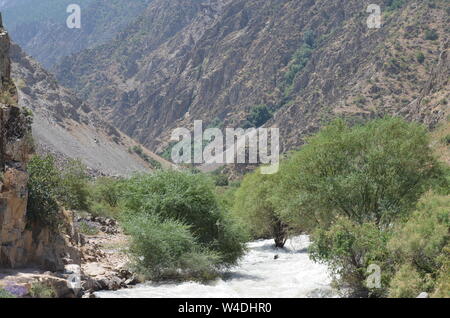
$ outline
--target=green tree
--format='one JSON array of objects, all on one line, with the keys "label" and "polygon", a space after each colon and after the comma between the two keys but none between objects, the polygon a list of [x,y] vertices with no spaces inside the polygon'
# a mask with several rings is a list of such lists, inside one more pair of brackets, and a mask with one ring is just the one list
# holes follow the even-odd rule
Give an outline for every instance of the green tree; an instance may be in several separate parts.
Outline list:
[{"label": "green tree", "polygon": [[288,237],[288,230],[287,226],[280,218],[277,213],[277,207],[272,200],[272,195],[277,186],[277,175],[262,175],[259,169],[254,172],[246,175],[242,182],[240,187],[235,194],[235,203],[233,209],[233,213],[248,229],[254,238],[274,238],[276,247],[283,247]]},{"label": "green tree", "polygon": [[119,204],[121,199],[122,193],[122,185],[125,181],[121,179],[112,178],[108,177],[97,178],[97,179],[89,184],[89,212],[96,216],[103,216],[117,218],[119,215],[120,209]]},{"label": "green tree", "polygon": [[338,120],[323,129],[316,135],[308,139],[308,144],[303,147],[301,151],[294,153],[281,169],[281,190],[278,194],[282,212],[286,215],[312,227],[319,225],[325,228],[339,216],[344,216],[360,224],[372,222],[381,228],[387,227],[396,219],[407,216],[419,198],[429,187],[433,180],[441,175],[441,170],[429,146],[429,139],[425,128],[416,124],[407,122],[399,118],[387,118],[372,121],[364,125],[349,127],[343,120]]},{"label": "green tree", "polygon": [[407,263],[402,265],[396,273],[391,282],[391,286],[389,292],[389,297],[394,298],[415,298],[422,292],[423,280],[417,271],[415,267]]},{"label": "green tree", "polygon": [[30,175],[28,183],[29,197],[27,209],[27,215],[33,220],[49,226],[56,227],[60,219],[60,208],[63,207],[74,210],[89,210],[89,196],[88,177],[86,173],[85,166],[79,161],[74,160],[69,162],[62,170],[58,169],[53,156],[49,155],[44,157],[37,156],[33,156],[29,163],[27,169]]}]

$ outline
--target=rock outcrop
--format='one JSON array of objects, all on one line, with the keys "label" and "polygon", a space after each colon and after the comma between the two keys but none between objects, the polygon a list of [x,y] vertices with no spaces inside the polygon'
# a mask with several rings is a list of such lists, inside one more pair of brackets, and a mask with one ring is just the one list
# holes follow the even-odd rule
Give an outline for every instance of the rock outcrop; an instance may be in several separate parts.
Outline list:
[{"label": "rock outcrop", "polygon": [[[28,194],[27,189],[28,175],[26,171],[26,160],[30,151],[26,139],[30,132],[30,127],[22,111],[17,106],[1,103],[0,108],[0,168],[1,172],[0,189],[0,266],[13,266],[24,263],[27,258],[25,246],[31,242],[31,232],[25,233],[27,200]],[[17,96],[14,90],[11,80],[10,73],[11,64],[8,57],[10,45],[9,36],[0,24],[0,92],[3,96],[2,101],[7,101],[6,97]]]},{"label": "rock outcrop", "polygon": [[66,263],[80,262],[80,256],[76,247],[77,243],[77,234],[72,225],[72,217],[69,212],[61,211],[65,218],[65,230],[60,233],[55,233],[52,229],[30,222],[27,217],[28,193],[27,185],[29,176],[26,170],[27,166],[27,161],[33,150],[31,134],[31,118],[27,111],[17,106],[17,92],[11,78],[11,65],[9,57],[10,42],[9,37],[0,22],[0,94],[1,98],[0,105],[0,268],[15,268],[27,266],[36,266],[51,270],[63,270]]}]

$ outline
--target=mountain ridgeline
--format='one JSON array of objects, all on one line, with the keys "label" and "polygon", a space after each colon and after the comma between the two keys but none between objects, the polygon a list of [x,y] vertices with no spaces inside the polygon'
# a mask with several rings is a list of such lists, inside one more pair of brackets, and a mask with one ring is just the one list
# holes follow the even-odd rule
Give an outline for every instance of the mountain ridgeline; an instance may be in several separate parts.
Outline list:
[{"label": "mountain ridgeline", "polygon": [[[378,29],[369,29],[367,8],[371,1],[259,0],[177,0],[171,1],[153,0],[136,20],[123,29],[110,41],[64,58],[54,68],[58,81],[76,91],[79,97],[88,101],[112,124],[155,151],[163,151],[167,146],[171,131],[176,127],[190,127],[194,120],[203,120],[206,124],[224,127],[275,126],[280,128],[282,148],[288,150],[302,145],[305,137],[317,131],[322,124],[338,116],[356,122],[391,114],[422,122],[432,127],[445,117],[449,92],[448,76],[450,63],[448,55],[449,1],[385,0],[381,2],[382,26]],[[252,116],[256,109],[263,109],[262,116]]]},{"label": "mountain ridgeline", "polygon": [[50,67],[62,57],[79,52],[85,49],[111,40],[119,31],[127,26],[151,0],[135,0],[131,1],[111,0],[80,0],[75,2],[81,8],[81,29],[71,29],[66,26],[66,20],[70,13],[66,12],[69,5],[75,1],[65,0],[40,0],[38,4],[33,0],[18,0],[0,2],[0,9],[3,13],[6,27],[13,36],[13,40],[17,43],[29,54],[38,60],[46,67]]}]

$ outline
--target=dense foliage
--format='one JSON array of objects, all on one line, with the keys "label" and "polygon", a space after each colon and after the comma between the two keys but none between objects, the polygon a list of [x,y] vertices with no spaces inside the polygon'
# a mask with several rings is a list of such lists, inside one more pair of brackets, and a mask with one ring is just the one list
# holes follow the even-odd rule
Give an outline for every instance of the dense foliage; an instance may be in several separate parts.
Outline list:
[{"label": "dense foliage", "polygon": [[335,121],[308,140],[308,144],[290,158],[281,169],[282,188],[279,195],[284,214],[297,216],[300,222],[310,221],[313,226],[318,225],[327,227],[339,217],[346,217],[360,224],[372,222],[380,228],[388,227],[394,220],[407,216],[419,198],[428,188],[434,179],[439,178],[440,168],[429,147],[429,140],[425,129],[417,124],[408,123],[398,118],[388,118],[373,121],[366,124],[350,127],[342,120]]},{"label": "dense foliage", "polygon": [[[156,274],[161,275],[161,267],[165,269],[175,268],[183,261],[186,252],[194,256],[204,264],[209,263],[211,268],[218,264],[225,265],[230,265],[235,263],[244,251],[243,238],[240,229],[235,225],[221,206],[214,192],[214,185],[211,179],[203,175],[174,171],[160,171],[150,175],[142,175],[134,177],[124,183],[123,202],[123,214],[122,218],[125,228],[133,237],[133,250],[136,256],[144,256],[139,263],[154,264],[146,267],[152,270],[158,270]],[[182,251],[174,249],[177,244],[167,243],[160,243],[166,246],[165,252],[172,256],[167,259],[160,258],[149,246],[157,246],[158,241],[170,240],[172,233],[177,236],[184,247]],[[167,229],[168,233],[152,231],[159,226]],[[144,234],[142,229],[147,229],[153,233]],[[170,267],[166,261],[170,261]],[[195,261],[189,264],[195,265]]]},{"label": "dense foliage", "polygon": [[52,156],[41,157],[35,155],[30,161],[28,165],[28,171],[30,175],[28,184],[29,196],[27,211],[28,216],[33,220],[52,227],[56,227],[59,223],[60,209],[62,207],[75,210],[83,210],[89,208],[88,200],[89,194],[87,186],[87,177],[84,166],[78,161],[70,161],[65,168],[60,170],[56,167],[55,160]]},{"label": "dense foliage", "polygon": [[273,192],[277,185],[277,175],[267,175],[261,174],[259,169],[248,175],[243,181],[240,187],[236,192],[235,197],[235,203],[233,209],[233,213],[242,223],[246,225],[253,238],[274,238],[277,247],[283,247],[287,238],[287,228],[276,212],[276,206],[272,199]]},{"label": "dense foliage", "polygon": [[43,158],[36,156],[30,160],[28,167],[28,171],[30,175],[28,184],[29,194],[27,213],[30,218],[45,225],[56,226],[59,221],[59,208],[58,199],[60,195],[60,190],[61,180],[59,171],[55,168],[54,159],[50,156]]},{"label": "dense foliage", "polygon": [[257,128],[262,126],[263,125],[269,120],[272,118],[272,114],[268,106],[266,105],[259,105],[252,108],[243,126],[244,129],[255,127]]},{"label": "dense foliage", "polygon": [[189,226],[178,220],[164,219],[156,215],[146,215],[142,214],[134,217],[125,223],[125,228],[132,238],[131,251],[135,257],[137,269],[148,277],[153,279],[168,278],[176,279],[181,278],[205,279],[210,278],[215,274],[216,266],[221,262],[219,254],[207,249],[201,247],[197,240],[194,236]]},{"label": "dense foliage", "polygon": [[[376,224],[372,222],[360,223],[355,222],[346,217],[339,217],[330,228],[317,228],[312,237],[313,243],[310,248],[311,258],[315,261],[327,264],[332,273],[335,278],[336,287],[354,296],[381,296],[385,293],[385,289],[380,287],[385,286],[389,281],[392,269],[388,261],[389,255],[386,246],[391,232],[385,231],[380,231]],[[366,283],[369,275],[368,268],[373,264],[381,267],[381,285],[374,288],[369,288]]]},{"label": "dense foliage", "polygon": [[122,192],[122,184],[124,180],[114,178],[106,177],[96,178],[95,182],[89,184],[89,207],[88,211],[95,216],[111,217],[116,218],[120,215],[120,209],[119,205]]},{"label": "dense foliage", "polygon": [[450,259],[449,248],[450,250],[450,235],[449,231],[450,227],[450,196],[441,196],[429,193],[419,203],[417,209],[406,223],[399,225],[388,244],[389,250],[398,267],[398,270],[393,279],[390,289],[390,296],[395,297],[416,297],[421,291],[432,292],[441,284],[449,284],[448,271],[448,266]]},{"label": "dense foliage", "polygon": [[[87,177],[84,166],[75,160],[62,169],[57,168],[53,156],[42,157],[34,156],[29,163],[28,169],[30,174],[28,215],[33,220],[52,227],[58,226],[62,207],[73,210],[90,212],[94,215],[118,218],[127,233],[131,235],[131,246],[130,250],[139,271],[153,279],[168,278],[179,278],[208,279],[214,276],[220,268],[234,264],[244,252],[245,234],[229,215],[216,194],[214,180],[207,175],[173,171],[160,171],[146,175],[140,175],[127,179],[108,178],[104,177],[91,180]],[[81,223],[80,230],[89,235],[90,231],[84,230]]]}]

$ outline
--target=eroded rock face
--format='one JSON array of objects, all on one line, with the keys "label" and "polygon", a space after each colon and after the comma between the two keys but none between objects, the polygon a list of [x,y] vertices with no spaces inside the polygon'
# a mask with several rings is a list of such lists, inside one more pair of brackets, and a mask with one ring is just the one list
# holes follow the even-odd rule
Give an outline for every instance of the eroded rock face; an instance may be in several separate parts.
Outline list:
[{"label": "eroded rock face", "polygon": [[[28,193],[27,189],[28,175],[26,171],[26,161],[30,151],[29,145],[26,141],[30,128],[26,117],[18,107],[6,104],[0,104],[0,169],[1,173],[0,186],[0,266],[9,266],[13,267],[18,264],[23,264],[27,257],[26,253],[27,245],[30,247],[31,239],[31,232],[25,230],[26,226],[26,213]],[[0,94],[10,94],[12,85],[10,77],[10,63],[8,55],[10,44],[8,34],[0,25]]]},{"label": "eroded rock face", "polygon": [[10,75],[11,65],[9,55],[10,40],[7,33],[2,27],[0,21],[0,89],[1,101],[9,104],[0,103],[0,268],[15,268],[35,265],[48,270],[62,270],[66,263],[80,263],[80,255],[74,246],[78,244],[70,213],[62,211],[66,220],[64,233],[55,233],[50,229],[30,222],[27,218],[28,192],[27,185],[29,176],[26,170],[26,163],[32,152],[31,131],[31,121],[25,110],[13,105],[17,100],[17,92]]}]

